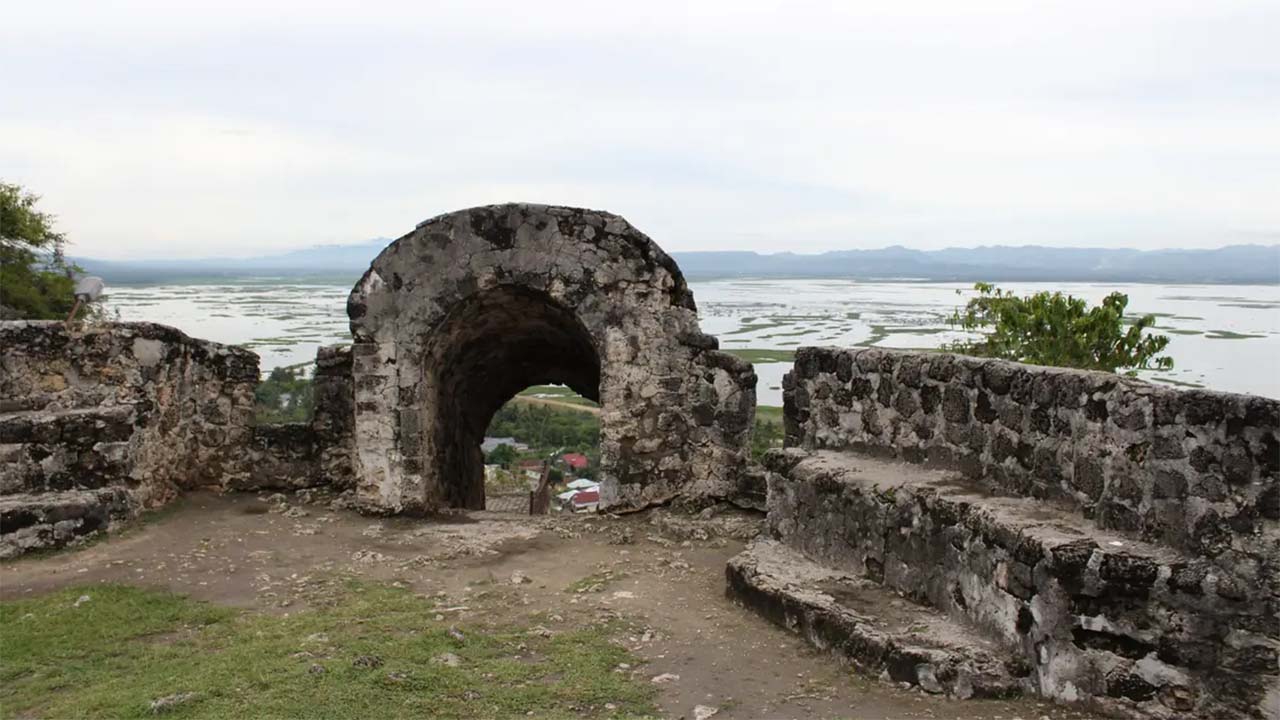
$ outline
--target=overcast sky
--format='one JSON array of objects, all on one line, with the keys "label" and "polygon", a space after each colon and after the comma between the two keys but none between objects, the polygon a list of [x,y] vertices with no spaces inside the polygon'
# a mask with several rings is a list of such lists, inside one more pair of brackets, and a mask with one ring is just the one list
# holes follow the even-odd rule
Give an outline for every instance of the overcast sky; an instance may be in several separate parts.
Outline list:
[{"label": "overcast sky", "polygon": [[475,205],[515,200],[596,207],[624,215],[669,251],[721,249],[810,252],[900,244],[920,248],[990,244],[1162,247],[1205,247],[1280,239],[1280,3],[1219,0],[844,2],[485,2],[328,5],[321,2],[62,2],[9,3],[0,19],[0,178],[36,190],[82,256],[117,258],[255,255],[305,246],[401,235],[430,215]]}]

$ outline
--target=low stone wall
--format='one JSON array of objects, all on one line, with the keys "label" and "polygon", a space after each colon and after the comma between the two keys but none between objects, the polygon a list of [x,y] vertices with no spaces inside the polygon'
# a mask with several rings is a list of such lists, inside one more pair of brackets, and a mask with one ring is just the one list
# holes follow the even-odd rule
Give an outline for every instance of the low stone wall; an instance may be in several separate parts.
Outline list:
[{"label": "low stone wall", "polygon": [[319,348],[313,387],[314,411],[312,419],[306,423],[271,424],[252,427],[251,441],[246,449],[247,469],[239,481],[228,486],[245,490],[284,490],[323,486],[339,491],[355,488],[351,456],[353,445],[354,397],[351,379],[351,350],[349,345]]},{"label": "low stone wall", "polygon": [[845,449],[959,470],[1002,493],[1068,500],[1104,528],[1141,533],[1142,537],[1208,556],[1238,551],[1256,554],[1265,527],[1280,520],[1280,402],[1266,398],[1195,390],[1179,391],[1107,373],[1075,371],[952,355],[872,349],[802,348],[783,384],[787,446],[811,449]]},{"label": "low stone wall", "polygon": [[352,346],[331,346],[318,348],[313,388],[314,412],[310,425],[317,447],[316,476],[319,483],[338,490],[354,489],[356,482],[353,460],[354,449],[355,397],[352,373]]},{"label": "low stone wall", "polygon": [[[127,477],[139,501],[152,505],[163,502],[183,488],[222,484],[245,473],[237,448],[246,446],[253,409],[253,388],[258,380],[258,357],[250,351],[191,338],[171,327],[150,323],[119,323],[68,330],[59,322],[0,322],[0,409],[9,430],[1,440],[14,454],[32,458],[73,447],[87,448],[63,469],[40,460],[44,477],[58,477],[60,470],[88,472],[97,457],[108,458],[119,467],[112,477]],[[27,492],[60,489],[84,484],[63,472],[64,479],[52,487],[26,487]],[[14,468],[7,462],[1,475]]]},{"label": "low stone wall", "polygon": [[943,354],[871,349],[802,348],[784,382],[786,450],[768,456],[768,520],[772,536],[820,564],[866,578],[919,604],[981,629],[1023,663],[1037,693],[1059,699],[1088,701],[1111,711],[1158,717],[1269,717],[1280,689],[1280,402],[1260,397],[1170,389],[1119,376]]},{"label": "low stone wall", "polygon": [[254,387],[259,382],[258,355],[243,349],[191,338],[174,328],[150,323],[115,323],[68,329],[60,322],[0,322],[0,532],[0,557],[60,545],[134,515],[142,508],[161,506],[186,489],[205,487],[240,490],[289,489],[323,485],[339,490],[354,487],[352,461],[353,398],[350,348],[321,348],[317,360],[314,418],[309,423],[254,426]]},{"label": "low stone wall", "polygon": [[311,487],[322,484],[318,472],[318,451],[315,434],[310,425],[305,423],[259,425],[252,428],[251,442],[245,449],[246,455],[253,460],[243,481],[229,487],[239,490],[290,490]]},{"label": "low stone wall", "polygon": [[254,386],[258,380],[258,357],[250,351],[190,338],[176,329],[151,323],[117,323],[68,329],[60,322],[17,321],[0,323],[0,557],[36,548],[56,546],[130,516],[140,508],[160,506],[185,489],[211,485],[221,487],[244,482],[249,473],[243,450],[250,442]]}]

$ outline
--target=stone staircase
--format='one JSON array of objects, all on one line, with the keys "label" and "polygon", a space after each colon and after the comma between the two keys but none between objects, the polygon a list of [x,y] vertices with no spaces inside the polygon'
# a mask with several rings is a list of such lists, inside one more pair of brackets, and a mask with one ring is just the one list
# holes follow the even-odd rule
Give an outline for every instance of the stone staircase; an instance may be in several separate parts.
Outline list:
[{"label": "stone staircase", "polygon": [[245,474],[254,390],[258,377],[258,357],[249,351],[191,338],[173,328],[150,323],[112,323],[69,328],[59,321],[0,321],[0,501],[0,559],[37,549],[59,547],[173,498],[181,488],[233,482]]},{"label": "stone staircase", "polygon": [[958,698],[1018,696],[1023,693],[1029,668],[1016,659],[1011,662],[1001,647],[969,624],[950,619],[944,612],[906,600],[874,580],[817,563],[780,541],[759,538],[728,563],[727,574],[730,592],[773,622],[805,636],[812,645],[844,655],[862,669],[882,679],[916,686],[932,693],[944,693]]},{"label": "stone staircase", "polygon": [[13,556],[35,549],[60,547],[82,536],[107,529],[113,523],[136,515],[138,503],[129,489],[133,460],[131,440],[135,432],[136,411],[129,405],[58,409],[32,409],[0,413],[0,558]]},{"label": "stone staircase", "polygon": [[[757,540],[727,565],[728,591],[765,616],[876,676],[959,698],[1032,693],[1120,717],[1280,718],[1280,529],[1276,488],[1278,405],[1272,400],[1208,393],[1179,393],[1106,376],[935,355],[805,348],[784,383],[789,446],[766,455],[768,538]],[[1007,377],[1042,391],[1038,400],[1001,396],[996,390]]]},{"label": "stone staircase", "polygon": [[730,590],[778,622],[888,678],[960,697],[1031,692],[1066,701],[1082,701],[1111,714],[1177,717],[1194,711],[1225,717],[1255,717],[1275,682],[1277,615],[1269,589],[1175,550],[1103,530],[1068,506],[1032,499],[992,495],[960,475],[843,452],[786,450],[770,454],[769,539],[757,542],[729,564]]}]

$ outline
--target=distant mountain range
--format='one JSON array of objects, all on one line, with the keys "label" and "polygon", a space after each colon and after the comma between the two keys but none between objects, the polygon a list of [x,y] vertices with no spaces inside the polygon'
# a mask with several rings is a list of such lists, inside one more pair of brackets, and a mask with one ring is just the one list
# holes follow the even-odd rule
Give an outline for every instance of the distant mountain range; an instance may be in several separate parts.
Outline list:
[{"label": "distant mountain range", "polygon": [[[896,246],[881,249],[834,251],[816,254],[763,254],[741,251],[672,253],[689,280],[736,277],[795,278],[906,279],[933,281],[1061,281],[1270,284],[1280,283],[1280,245],[1238,245],[1209,250],[1150,250],[1016,246],[990,246],[923,251]],[[101,276],[109,283],[147,283],[220,278],[310,277],[345,278],[354,283],[390,239],[380,238],[357,244],[319,246],[271,256],[243,259],[112,261],[83,258],[73,259],[90,273]]]}]

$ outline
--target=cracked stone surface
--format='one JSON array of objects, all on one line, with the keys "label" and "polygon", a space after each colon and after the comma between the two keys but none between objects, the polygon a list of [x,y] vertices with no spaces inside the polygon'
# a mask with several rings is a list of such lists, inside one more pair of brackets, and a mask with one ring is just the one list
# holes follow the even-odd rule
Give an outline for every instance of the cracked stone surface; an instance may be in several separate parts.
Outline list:
[{"label": "cracked stone surface", "polygon": [[347,302],[353,336],[354,429],[351,458],[361,507],[380,513],[424,513],[447,507],[483,508],[483,459],[478,446],[491,415],[510,397],[532,384],[562,383],[601,404],[602,507],[615,510],[637,508],[678,498],[698,503],[733,495],[746,473],[755,402],[755,375],[749,363],[719,351],[716,339],[699,331],[693,296],[674,261],[647,237],[615,214],[567,207],[513,204],[468,209],[429,219],[382,251],[357,285]]}]

